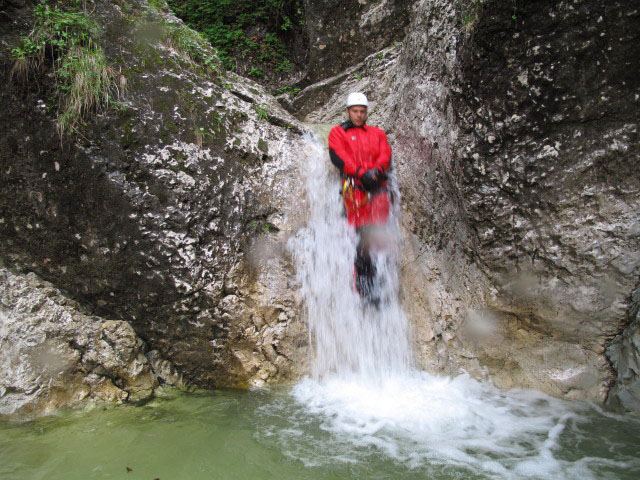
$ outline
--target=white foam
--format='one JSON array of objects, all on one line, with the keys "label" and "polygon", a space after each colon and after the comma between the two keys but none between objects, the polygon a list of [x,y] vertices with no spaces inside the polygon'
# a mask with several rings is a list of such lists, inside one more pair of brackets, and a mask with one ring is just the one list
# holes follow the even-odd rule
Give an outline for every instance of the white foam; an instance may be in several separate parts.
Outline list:
[{"label": "white foam", "polygon": [[[453,378],[436,377],[412,369],[404,376],[365,379],[355,374],[349,378],[334,374],[326,375],[320,380],[306,378],[292,389],[293,405],[282,397],[258,409],[268,418],[261,436],[275,438],[285,454],[309,467],[325,467],[340,464],[385,465],[388,471],[414,471],[429,478],[564,479],[619,479],[619,471],[640,472],[640,460],[628,452],[617,452],[622,444],[603,442],[580,427],[603,418],[587,404],[563,401],[531,390],[500,391],[489,384],[476,381],[464,375]],[[574,445],[585,442],[584,453],[596,453],[597,457],[579,454]]]},{"label": "white foam", "polygon": [[[502,393],[489,384],[476,381],[465,375],[449,378],[431,376],[413,368],[408,323],[399,303],[396,262],[400,236],[396,208],[384,236],[386,247],[373,254],[383,281],[378,287],[384,300],[381,309],[364,306],[353,288],[353,265],[357,236],[344,219],[338,188],[338,175],[329,163],[324,146],[310,138],[315,150],[307,168],[307,191],[311,212],[309,224],[290,241],[305,304],[313,354],[313,374],[296,385],[291,392],[298,408],[265,406],[265,413],[286,417],[293,427],[266,429],[265,435],[276,435],[288,455],[312,466],[335,463],[354,463],[369,457],[373,449],[406,468],[456,468],[490,478],[597,478],[593,469],[611,462],[600,458],[587,458],[571,461],[563,460],[556,454],[567,426],[581,420],[585,405],[571,404],[533,391],[517,390]],[[298,432],[308,430],[317,423],[317,433],[301,437]]]}]

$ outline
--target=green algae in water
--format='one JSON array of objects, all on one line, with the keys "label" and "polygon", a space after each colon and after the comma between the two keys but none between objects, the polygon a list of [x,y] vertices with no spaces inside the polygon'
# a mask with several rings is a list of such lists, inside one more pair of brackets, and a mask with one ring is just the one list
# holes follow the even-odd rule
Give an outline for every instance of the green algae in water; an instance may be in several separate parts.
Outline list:
[{"label": "green algae in water", "polygon": [[[0,421],[0,476],[3,480],[142,479],[178,480],[219,479],[392,479],[506,478],[474,469],[440,465],[418,464],[395,459],[371,443],[359,445],[347,436],[330,430],[321,415],[310,413],[286,390],[258,390],[246,392],[237,391],[189,392],[166,391],[163,396],[144,406],[124,406],[65,411],[58,415],[24,423]],[[606,413],[590,408],[585,423],[568,423],[561,435],[560,448],[554,455],[575,466],[576,478],[598,478],[635,479],[640,473],[637,455],[640,448],[640,421]],[[580,468],[590,456],[602,459],[597,468]],[[514,474],[511,478],[526,478]]]}]

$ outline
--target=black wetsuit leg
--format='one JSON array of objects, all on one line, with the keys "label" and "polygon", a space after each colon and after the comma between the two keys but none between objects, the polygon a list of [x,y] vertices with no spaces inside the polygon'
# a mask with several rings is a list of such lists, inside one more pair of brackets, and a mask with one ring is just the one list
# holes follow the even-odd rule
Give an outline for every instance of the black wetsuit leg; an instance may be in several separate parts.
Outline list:
[{"label": "black wetsuit leg", "polygon": [[376,268],[371,258],[369,251],[370,242],[368,237],[369,232],[366,226],[357,230],[359,237],[359,241],[356,248],[355,269],[355,282],[357,291],[362,298],[373,304],[377,304],[379,300],[377,295],[374,290],[374,280],[376,273]]}]

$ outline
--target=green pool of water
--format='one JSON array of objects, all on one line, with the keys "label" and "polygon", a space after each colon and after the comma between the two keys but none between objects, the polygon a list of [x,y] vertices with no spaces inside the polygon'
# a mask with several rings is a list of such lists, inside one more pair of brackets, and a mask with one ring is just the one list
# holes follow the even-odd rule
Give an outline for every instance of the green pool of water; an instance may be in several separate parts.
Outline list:
[{"label": "green pool of water", "polygon": [[[168,390],[144,406],[115,406],[63,411],[58,415],[27,422],[0,420],[0,480],[53,480],[124,479],[128,480],[269,479],[401,479],[504,478],[482,470],[482,466],[470,468],[406,461],[383,452],[371,443],[360,445],[339,433],[328,431],[323,420],[305,412],[287,390],[184,392]],[[591,409],[586,422],[568,424],[562,434],[559,450],[553,455],[570,463],[576,462],[576,474],[583,478],[640,479],[640,466],[636,460],[640,452],[640,424],[637,420]],[[605,460],[599,467],[587,469],[584,476],[580,475],[579,462],[594,456]]]}]

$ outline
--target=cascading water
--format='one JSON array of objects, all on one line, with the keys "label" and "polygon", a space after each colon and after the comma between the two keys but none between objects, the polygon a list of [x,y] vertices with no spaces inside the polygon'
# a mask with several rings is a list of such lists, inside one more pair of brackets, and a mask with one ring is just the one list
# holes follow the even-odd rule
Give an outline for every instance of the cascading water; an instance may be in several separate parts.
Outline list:
[{"label": "cascading water", "polygon": [[378,248],[372,247],[371,254],[378,271],[373,287],[382,299],[378,308],[363,303],[354,288],[354,262],[357,238],[354,229],[348,226],[342,212],[337,170],[328,167],[323,149],[318,142],[310,139],[314,146],[306,181],[311,214],[308,226],[291,241],[305,305],[314,351],[313,376],[317,379],[332,375],[342,378],[353,377],[377,381],[407,371],[410,367],[411,359],[407,321],[398,301],[398,284],[395,256],[398,249],[399,230],[393,210],[388,225],[376,232],[375,238]]},{"label": "cascading water", "polygon": [[[357,238],[343,216],[337,171],[329,162],[325,147],[320,140],[308,138],[313,152],[309,157],[306,177],[310,216],[309,223],[290,242],[305,303],[313,355],[312,375],[294,386],[292,394],[299,408],[292,411],[290,405],[280,411],[272,405],[263,411],[277,424],[275,417],[285,415],[293,427],[267,429],[266,435],[276,436],[288,454],[308,465],[359,462],[370,458],[372,447],[405,468],[426,470],[438,478],[450,469],[467,478],[606,478],[607,467],[629,465],[593,456],[573,458],[557,453],[563,447],[565,429],[576,429],[584,412],[593,408],[552,398],[538,392],[524,390],[501,392],[489,384],[477,382],[464,374],[453,379],[432,376],[417,370],[412,363],[408,322],[399,303],[396,258],[400,245],[397,217],[394,213],[382,237],[384,246],[373,254],[381,280],[377,286],[383,298],[379,308],[365,305],[353,288],[353,268]],[[318,421],[319,431],[330,433],[330,439],[321,435],[301,441],[300,432]]]}]

